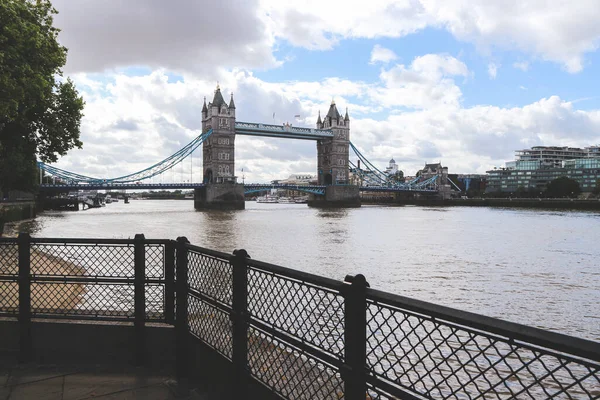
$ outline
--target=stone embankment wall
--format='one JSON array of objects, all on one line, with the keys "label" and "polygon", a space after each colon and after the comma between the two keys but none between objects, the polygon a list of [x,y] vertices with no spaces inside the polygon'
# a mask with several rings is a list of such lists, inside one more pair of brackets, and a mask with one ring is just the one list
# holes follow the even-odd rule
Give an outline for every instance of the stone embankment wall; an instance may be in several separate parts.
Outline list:
[{"label": "stone embankment wall", "polygon": [[591,199],[587,200],[575,199],[540,199],[538,198],[526,199],[471,198],[473,199],[401,199],[391,204],[402,205],[435,206],[463,206],[486,207],[501,207],[524,208],[555,209],[578,210],[596,210],[600,211],[600,199]]},{"label": "stone embankment wall", "polygon": [[36,214],[36,203],[33,201],[25,201],[23,202],[0,202],[0,237],[4,229],[4,224],[10,222],[29,219],[35,218]]}]

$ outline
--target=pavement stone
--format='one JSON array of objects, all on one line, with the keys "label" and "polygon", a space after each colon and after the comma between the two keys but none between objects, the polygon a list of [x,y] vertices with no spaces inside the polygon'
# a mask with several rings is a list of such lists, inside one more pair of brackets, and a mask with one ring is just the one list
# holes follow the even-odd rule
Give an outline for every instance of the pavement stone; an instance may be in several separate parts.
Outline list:
[{"label": "pavement stone", "polygon": [[[0,388],[5,387],[8,380],[10,374],[10,370],[7,368],[1,368],[0,366]],[[0,398],[1,399],[2,399],[1,395]]]},{"label": "pavement stone", "polygon": [[0,400],[8,400],[11,388],[7,387],[0,387]]},{"label": "pavement stone", "polygon": [[42,381],[63,376],[74,372],[73,368],[61,366],[49,366],[27,365],[20,365],[14,367],[11,371],[11,373],[5,385],[8,386],[14,386],[33,382]]},{"label": "pavement stone", "polygon": [[13,386],[8,399],[11,400],[25,400],[29,399],[44,400],[62,400],[63,376],[55,378],[42,380]]},{"label": "pavement stone", "polygon": [[177,400],[177,397],[170,391],[168,387],[163,384],[159,384],[151,386],[128,391],[100,397],[104,400],[173,400]]},{"label": "pavement stone", "polygon": [[141,373],[130,374],[101,373],[97,374],[93,373],[79,373],[65,376],[64,393],[63,400],[73,400],[91,398],[124,392],[159,384],[163,382],[164,378],[158,377],[148,377]]}]

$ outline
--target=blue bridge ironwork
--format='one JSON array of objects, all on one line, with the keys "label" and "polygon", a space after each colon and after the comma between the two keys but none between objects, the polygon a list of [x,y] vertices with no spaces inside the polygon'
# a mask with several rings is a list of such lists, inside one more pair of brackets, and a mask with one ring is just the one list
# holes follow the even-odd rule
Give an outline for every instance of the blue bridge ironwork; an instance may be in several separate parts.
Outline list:
[{"label": "blue bridge ironwork", "polygon": [[[60,184],[43,184],[39,187],[44,191],[102,190],[169,189],[194,189],[202,187],[205,183],[148,183],[148,179],[155,177],[171,169],[188,157],[211,136],[214,130],[208,129],[172,155],[153,165],[140,171],[114,178],[96,178],[64,170],[38,161],[39,169],[59,180]],[[374,165],[350,142],[350,147],[367,169],[361,169],[348,160],[349,169],[358,179],[361,191],[372,192],[420,192],[425,193],[438,192],[438,176],[426,179],[418,178],[408,182],[394,182]],[[235,122],[235,133],[243,135],[291,138],[309,140],[316,140],[334,137],[331,130],[294,127],[288,124],[282,125],[272,125],[259,123]],[[325,185],[286,185],[264,184],[246,184],[244,193],[254,193],[272,189],[292,190],[319,195],[325,195]]]},{"label": "blue bridge ironwork", "polygon": [[294,127],[288,124],[282,125],[272,125],[268,124],[243,122],[235,121],[235,134],[244,135],[268,137],[288,138],[310,140],[316,140],[328,138],[332,138],[333,134],[331,130],[307,128],[303,127]]}]

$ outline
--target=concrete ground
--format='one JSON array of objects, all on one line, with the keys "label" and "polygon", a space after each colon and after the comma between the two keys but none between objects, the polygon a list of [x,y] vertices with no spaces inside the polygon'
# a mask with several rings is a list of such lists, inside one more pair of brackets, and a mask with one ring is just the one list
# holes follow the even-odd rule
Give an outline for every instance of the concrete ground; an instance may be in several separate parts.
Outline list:
[{"label": "concrete ground", "polygon": [[115,366],[62,366],[7,363],[0,358],[0,400],[20,400],[24,399],[47,400],[112,399],[118,400],[125,399],[170,400],[181,399],[200,400],[212,397],[194,390],[187,390],[170,377],[144,368]]}]

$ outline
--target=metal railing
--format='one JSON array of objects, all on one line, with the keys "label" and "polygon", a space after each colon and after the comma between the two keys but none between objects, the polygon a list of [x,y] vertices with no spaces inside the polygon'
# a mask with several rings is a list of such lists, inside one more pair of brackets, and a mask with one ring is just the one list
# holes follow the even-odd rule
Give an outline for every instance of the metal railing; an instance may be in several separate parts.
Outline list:
[{"label": "metal railing", "polygon": [[136,354],[139,361],[144,359],[144,330],[146,321],[175,324],[177,375],[184,378],[189,372],[192,354],[188,349],[190,337],[203,343],[232,363],[236,385],[243,397],[244,383],[253,378],[281,398],[298,399],[544,399],[600,399],[600,343],[593,342],[436,305],[371,289],[362,275],[349,276],[342,282],[254,260],[242,249],[231,255],[191,245],[183,237],[176,240],[147,240],[141,234],[130,240],[60,239],[40,239],[21,234],[18,239],[0,238],[0,316],[19,318],[22,355],[31,356],[31,318],[54,318],[134,321],[136,335]]}]

